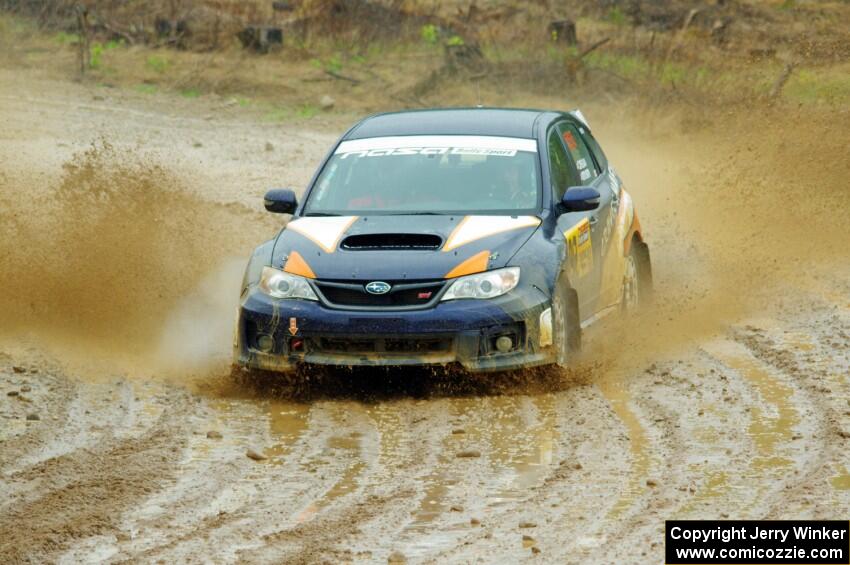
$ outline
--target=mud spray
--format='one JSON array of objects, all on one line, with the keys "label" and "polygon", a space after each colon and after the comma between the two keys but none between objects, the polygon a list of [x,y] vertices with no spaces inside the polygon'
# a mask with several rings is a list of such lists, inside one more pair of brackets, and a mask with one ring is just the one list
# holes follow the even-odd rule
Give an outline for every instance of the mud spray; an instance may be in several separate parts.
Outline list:
[{"label": "mud spray", "polygon": [[65,163],[57,183],[43,188],[6,173],[0,176],[0,215],[5,234],[0,242],[0,261],[4,266],[0,287],[0,328],[7,333],[26,338],[29,344],[60,349],[65,360],[105,360],[109,371],[147,372],[178,368],[202,370],[227,358],[244,261],[254,244],[273,233],[268,217],[238,205],[208,202],[190,192],[181,178],[156,162],[100,141]]},{"label": "mud spray", "polygon": [[[226,366],[242,268],[252,246],[274,234],[277,220],[257,210],[207,201],[188,189],[186,181],[163,164],[168,160],[144,157],[101,140],[65,163],[58,180],[36,189],[29,180],[0,170],[0,213],[4,231],[0,251],[4,271],[0,284],[0,326],[7,333],[62,350],[62,359],[102,360],[108,372],[115,371],[117,359],[125,372],[202,371]],[[601,108],[592,112],[599,136],[634,196],[652,250],[658,301],[642,317],[609,325],[591,339],[587,363],[641,365],[770,304],[782,283],[805,281],[813,266],[846,259],[848,193],[842,181],[849,175],[846,148],[847,115],[822,120],[802,112],[792,115],[773,112],[703,116],[694,128],[694,109],[683,109],[680,114],[626,113],[621,109]]]}]

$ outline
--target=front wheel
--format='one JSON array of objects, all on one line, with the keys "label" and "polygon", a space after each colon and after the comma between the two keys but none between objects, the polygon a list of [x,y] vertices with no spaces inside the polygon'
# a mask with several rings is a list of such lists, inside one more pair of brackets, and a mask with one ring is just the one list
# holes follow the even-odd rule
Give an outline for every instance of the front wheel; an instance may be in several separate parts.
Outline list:
[{"label": "front wheel", "polygon": [[563,368],[568,367],[573,356],[581,350],[581,330],[577,294],[575,290],[566,287],[559,283],[556,289],[552,302],[553,343],[556,351],[556,364]]}]

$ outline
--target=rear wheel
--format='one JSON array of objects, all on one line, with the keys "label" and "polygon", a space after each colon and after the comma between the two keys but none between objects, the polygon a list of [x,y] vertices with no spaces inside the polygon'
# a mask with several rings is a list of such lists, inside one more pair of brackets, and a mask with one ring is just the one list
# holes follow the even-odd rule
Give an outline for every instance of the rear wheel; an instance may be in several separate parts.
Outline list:
[{"label": "rear wheel", "polygon": [[641,242],[634,241],[628,254],[625,259],[622,302],[622,308],[627,313],[633,313],[652,301],[652,272],[648,246]]},{"label": "rear wheel", "polygon": [[577,295],[576,291],[567,287],[560,282],[555,291],[552,303],[553,344],[556,352],[556,364],[563,368],[568,367],[572,358],[581,350],[581,331]]}]

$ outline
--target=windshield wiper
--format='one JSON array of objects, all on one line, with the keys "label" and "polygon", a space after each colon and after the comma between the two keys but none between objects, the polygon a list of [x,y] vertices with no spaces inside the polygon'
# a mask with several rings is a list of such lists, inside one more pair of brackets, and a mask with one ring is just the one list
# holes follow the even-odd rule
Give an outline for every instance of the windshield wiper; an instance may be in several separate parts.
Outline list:
[{"label": "windshield wiper", "polygon": [[304,214],[304,216],[315,217],[337,217],[341,215],[336,213],[315,212],[312,212]]},{"label": "windshield wiper", "polygon": [[415,215],[413,216],[420,215],[443,215],[445,214],[434,212],[428,212],[424,211],[422,212],[403,212],[396,214],[399,215]]}]

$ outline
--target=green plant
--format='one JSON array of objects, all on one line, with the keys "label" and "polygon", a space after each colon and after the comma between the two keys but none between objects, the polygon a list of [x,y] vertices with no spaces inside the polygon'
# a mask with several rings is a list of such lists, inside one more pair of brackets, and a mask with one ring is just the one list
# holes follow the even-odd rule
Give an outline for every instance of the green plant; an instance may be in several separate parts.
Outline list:
[{"label": "green plant", "polygon": [[436,44],[439,38],[439,30],[437,26],[433,24],[426,24],[421,27],[420,31],[420,35],[423,41],[427,43],[432,45]]},{"label": "green plant", "polygon": [[298,109],[297,113],[298,117],[305,119],[309,119],[315,116],[319,111],[317,107],[309,104],[306,104]]},{"label": "green plant", "polygon": [[69,33],[61,31],[54,35],[54,40],[58,43],[65,45],[76,44],[79,42],[79,38],[78,34],[74,33]]},{"label": "green plant", "polygon": [[90,50],[89,65],[91,69],[97,69],[101,67],[102,61],[102,56],[104,52],[104,46],[99,42],[95,42],[90,45]]},{"label": "green plant", "polygon": [[325,71],[337,73],[341,71],[343,67],[343,63],[339,54],[334,54],[332,57],[324,61],[317,58],[311,59],[310,64],[316,68]]},{"label": "green plant", "polygon": [[626,22],[626,16],[622,9],[618,6],[613,6],[608,12],[605,19],[610,22],[618,26],[623,26]]},{"label": "green plant", "polygon": [[150,84],[138,84],[135,89],[139,92],[145,94],[152,94],[156,93],[158,89],[156,85]]},{"label": "green plant", "polygon": [[342,59],[338,54],[334,54],[326,63],[326,70],[337,73],[341,71],[343,67]]},{"label": "green plant", "polygon": [[98,69],[102,67],[104,53],[110,50],[112,50],[124,45],[123,40],[111,40],[106,43],[94,42],[90,45],[90,52],[89,65],[91,69]]},{"label": "green plant", "polygon": [[445,43],[449,46],[461,46],[465,44],[463,38],[457,35],[455,35],[448,39],[449,40]]},{"label": "green plant", "polygon": [[186,98],[198,98],[201,94],[199,89],[195,87],[192,87],[181,90],[180,95]]},{"label": "green plant", "polygon": [[161,74],[165,72],[169,66],[169,62],[163,57],[155,55],[150,55],[146,60],[146,67],[152,70],[157,73]]}]

